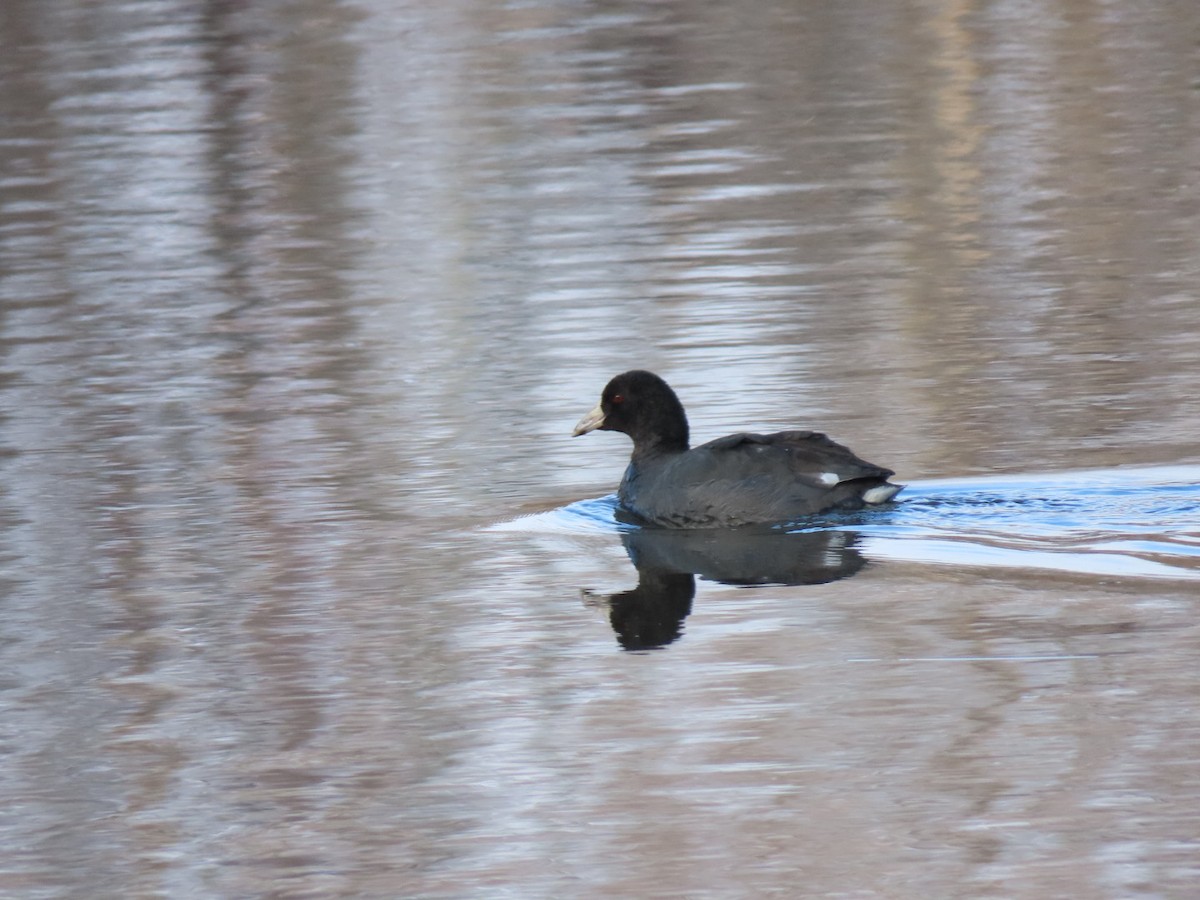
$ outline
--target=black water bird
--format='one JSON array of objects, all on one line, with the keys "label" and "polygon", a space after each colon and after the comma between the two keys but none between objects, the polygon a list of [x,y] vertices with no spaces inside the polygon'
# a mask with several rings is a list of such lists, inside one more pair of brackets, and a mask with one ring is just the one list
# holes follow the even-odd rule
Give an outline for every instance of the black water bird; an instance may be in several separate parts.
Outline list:
[{"label": "black water bird", "polygon": [[635,369],[614,377],[605,388],[599,404],[578,423],[573,433],[576,437],[594,430],[621,431],[633,439],[632,457],[617,491],[621,505],[645,523],[672,528],[710,528],[787,522],[833,510],[855,510],[888,502],[904,487],[887,481],[894,471],[866,462],[822,433],[807,431],[786,431],[773,434],[737,433],[689,449],[689,430],[685,410],[672,389],[658,375]]}]

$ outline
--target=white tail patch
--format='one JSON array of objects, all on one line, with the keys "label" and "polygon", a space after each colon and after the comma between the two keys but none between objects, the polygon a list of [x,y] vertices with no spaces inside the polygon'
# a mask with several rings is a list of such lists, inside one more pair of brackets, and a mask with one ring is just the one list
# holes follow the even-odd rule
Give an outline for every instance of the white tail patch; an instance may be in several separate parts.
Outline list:
[{"label": "white tail patch", "polygon": [[885,503],[894,497],[903,487],[903,485],[883,484],[871,488],[863,493],[862,498],[865,503],[873,505]]}]

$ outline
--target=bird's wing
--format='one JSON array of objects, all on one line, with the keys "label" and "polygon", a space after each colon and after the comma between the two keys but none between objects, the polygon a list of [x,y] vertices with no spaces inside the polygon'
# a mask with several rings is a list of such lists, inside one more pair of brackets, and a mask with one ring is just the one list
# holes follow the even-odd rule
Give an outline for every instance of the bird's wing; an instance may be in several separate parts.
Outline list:
[{"label": "bird's wing", "polygon": [[747,468],[775,469],[783,466],[796,478],[826,487],[859,479],[885,479],[894,474],[891,470],[863,461],[847,448],[820,432],[808,431],[786,431],[766,435],[746,432],[730,435],[710,442],[694,449],[710,451],[715,458],[736,455]]}]

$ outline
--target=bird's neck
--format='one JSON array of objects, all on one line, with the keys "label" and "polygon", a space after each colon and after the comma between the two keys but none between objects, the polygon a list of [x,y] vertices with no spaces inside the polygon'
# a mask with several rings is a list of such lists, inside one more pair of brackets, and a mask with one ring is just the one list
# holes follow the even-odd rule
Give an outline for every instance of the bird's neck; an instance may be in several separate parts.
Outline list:
[{"label": "bird's neck", "polygon": [[631,435],[634,441],[633,460],[648,459],[661,456],[672,456],[687,452],[689,448],[689,428],[686,418],[681,415],[666,427],[659,426],[652,433],[639,433]]},{"label": "bird's neck", "polygon": [[688,452],[689,446],[685,425],[682,435],[658,434],[652,437],[645,437],[635,440],[631,459],[636,463],[650,462],[658,458],[675,456]]}]

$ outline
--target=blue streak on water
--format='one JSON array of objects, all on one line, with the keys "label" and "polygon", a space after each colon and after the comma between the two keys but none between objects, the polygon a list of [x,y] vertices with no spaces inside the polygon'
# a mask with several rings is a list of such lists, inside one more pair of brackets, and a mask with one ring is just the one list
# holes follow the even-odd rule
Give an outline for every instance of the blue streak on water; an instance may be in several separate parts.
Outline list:
[{"label": "blue streak on water", "polygon": [[[910,484],[896,502],[878,510],[829,515],[792,525],[791,531],[841,530],[859,534],[861,548],[868,557],[944,565],[1025,568],[1107,576],[1200,579],[1200,466],[1171,466],[935,480]],[[608,494],[493,527],[497,529],[547,533],[617,533],[635,528],[616,520],[616,496]]]},{"label": "blue streak on water", "polygon": [[1033,568],[1111,576],[1200,578],[1200,467],[1160,467],[926,482],[912,486],[901,501],[875,517],[860,515],[856,524],[826,523],[825,527],[852,528],[862,536],[864,552],[873,557],[948,564]]},{"label": "blue streak on water", "polygon": [[618,506],[616,493],[602,497],[580,500],[558,508],[494,524],[487,530],[553,534],[573,534],[618,533],[636,530],[637,526],[619,521],[617,517]]}]

